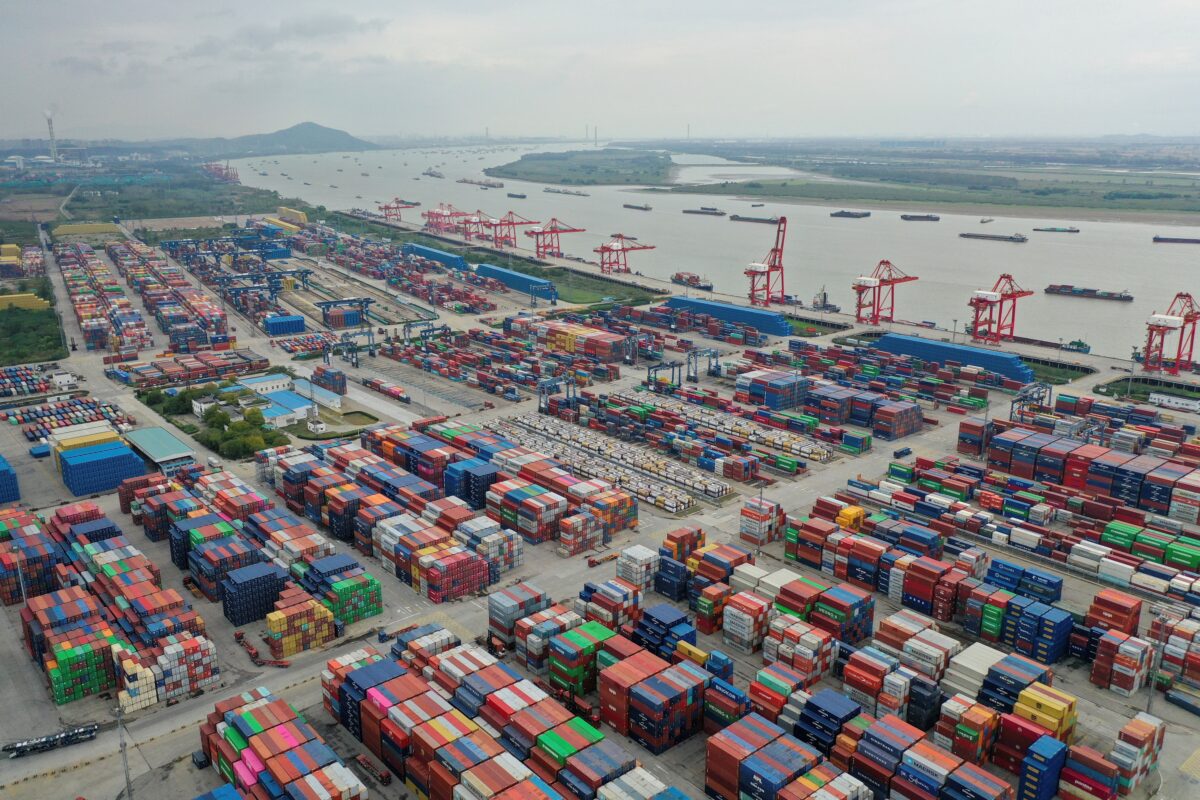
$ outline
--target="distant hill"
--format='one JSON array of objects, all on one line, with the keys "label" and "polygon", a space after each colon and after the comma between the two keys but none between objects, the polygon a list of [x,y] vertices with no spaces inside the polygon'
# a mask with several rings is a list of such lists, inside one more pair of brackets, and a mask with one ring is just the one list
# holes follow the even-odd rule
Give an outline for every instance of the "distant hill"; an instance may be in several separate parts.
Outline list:
[{"label": "distant hill", "polygon": [[186,139],[155,142],[158,146],[183,149],[196,156],[229,158],[252,156],[374,150],[379,148],[375,144],[359,139],[344,131],[327,127],[311,122],[304,122],[288,128],[265,134],[255,134],[232,138]]},{"label": "distant hill", "polygon": [[[188,157],[204,159],[218,159],[273,155],[362,151],[379,149],[378,145],[359,139],[344,131],[309,122],[305,122],[271,133],[249,135],[231,138],[188,138],[143,141],[59,139],[59,148],[82,148],[90,155],[124,155],[133,153],[157,155],[165,158]],[[40,139],[0,141],[0,159],[12,154],[28,156],[41,155],[48,153],[48,142]]]}]

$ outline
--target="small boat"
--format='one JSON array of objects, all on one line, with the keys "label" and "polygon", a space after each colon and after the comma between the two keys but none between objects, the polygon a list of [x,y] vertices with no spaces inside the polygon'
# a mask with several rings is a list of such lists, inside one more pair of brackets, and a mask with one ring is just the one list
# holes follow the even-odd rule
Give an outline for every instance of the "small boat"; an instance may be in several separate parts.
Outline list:
[{"label": "small boat", "polygon": [[335,189],[340,188],[335,185],[329,185],[329,188],[333,188]]},{"label": "small boat", "polygon": [[652,207],[648,204],[635,204],[627,203],[623,204],[623,208],[627,209],[645,211],[651,211]]},{"label": "small boat", "polygon": [[750,205],[753,208],[762,207],[766,204],[760,203],[755,203]]},{"label": "small boat", "polygon": [[867,211],[859,211],[839,210],[841,211],[831,212],[829,216],[832,218],[844,218],[859,219],[871,217],[871,212]]},{"label": "small boat", "polygon": [[518,193],[508,192],[507,197],[515,199],[526,199],[527,195],[523,193]]},{"label": "small boat", "polygon": [[308,182],[304,182],[305,183],[302,185],[309,186],[312,184]]},{"label": "small boat", "polygon": [[615,238],[620,237],[628,241],[637,241],[639,237],[626,235],[618,233],[611,234],[611,238]]},{"label": "small boat", "polygon": [[1069,227],[1047,227],[1033,228],[1033,231],[1038,232],[1072,233],[1079,233],[1081,229],[1071,226]]},{"label": "small boat", "polygon": [[697,209],[684,209],[681,213],[687,214],[715,216],[725,216],[726,212],[720,210],[714,207],[701,207]]},{"label": "small boat", "polygon": [[900,217],[903,221],[920,221],[935,222],[940,221],[940,216],[933,214],[901,214]]},{"label": "small boat", "polygon": [[980,219],[980,224],[985,224],[990,223],[994,221],[994,218],[985,217]]}]

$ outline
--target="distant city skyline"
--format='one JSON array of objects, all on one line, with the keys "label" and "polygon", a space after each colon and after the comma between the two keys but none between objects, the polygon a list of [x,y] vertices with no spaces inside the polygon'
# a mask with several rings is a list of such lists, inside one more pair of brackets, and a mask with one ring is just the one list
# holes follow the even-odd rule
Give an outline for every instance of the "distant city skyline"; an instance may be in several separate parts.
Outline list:
[{"label": "distant city skyline", "polygon": [[45,138],[43,110],[53,105],[58,138],[150,139],[241,135],[273,131],[308,119],[361,136],[494,136],[583,137],[585,126],[599,125],[600,138],[684,138],[735,137],[1083,137],[1110,134],[1192,135],[1200,132],[1200,107],[1191,101],[1200,85],[1200,4],[1175,0],[1145,0],[1136,4],[1014,1],[992,4],[926,0],[864,0],[846,5],[767,1],[745,6],[712,0],[651,4],[622,1],[586,5],[535,0],[510,6],[464,0],[448,8],[368,0],[337,6],[305,0],[205,4],[201,9],[139,0],[101,6],[66,0],[55,4],[5,3],[6,39],[0,61],[9,77],[0,105],[0,138]]}]

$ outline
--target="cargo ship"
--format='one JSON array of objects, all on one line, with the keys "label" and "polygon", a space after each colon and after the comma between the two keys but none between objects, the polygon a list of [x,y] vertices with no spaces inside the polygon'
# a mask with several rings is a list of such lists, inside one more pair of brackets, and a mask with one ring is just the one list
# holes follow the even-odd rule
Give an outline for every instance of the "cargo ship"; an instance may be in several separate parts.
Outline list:
[{"label": "cargo ship", "polygon": [[586,197],[591,195],[584,192],[573,190],[550,187],[545,187],[544,192],[564,195]]},{"label": "cargo ship", "polygon": [[1019,243],[1023,243],[1028,241],[1027,237],[1019,233],[1010,235],[971,233],[959,233],[960,238],[976,239],[994,241],[1002,241]]},{"label": "cargo ship", "polygon": [[858,211],[840,210],[835,212],[831,212],[829,216],[832,218],[846,218],[857,219],[866,218],[871,216],[871,212],[867,211]]},{"label": "cargo ship", "polygon": [[733,214],[728,217],[730,221],[750,222],[754,223],[777,224],[779,223],[779,217],[756,217]]},{"label": "cargo ship", "polygon": [[1046,287],[1043,291],[1047,294],[1126,302],[1132,302],[1134,297],[1127,291],[1114,292],[1085,287],[1079,287],[1071,285],[1061,285],[1053,284]]},{"label": "cargo ship", "polygon": [[713,283],[693,273],[687,272],[677,272],[672,275],[670,280],[674,284],[700,290],[709,291],[713,290]]},{"label": "cargo ship", "polygon": [[648,204],[633,204],[627,203],[623,204],[623,208],[627,209],[645,211],[651,211],[652,207]]},{"label": "cargo ship", "polygon": [[701,207],[697,209],[684,209],[681,213],[688,214],[718,216],[725,216],[726,212],[720,210],[714,207]]},{"label": "cargo ship", "polygon": [[920,221],[935,222],[940,221],[940,216],[933,214],[901,214],[900,218],[905,221]]},{"label": "cargo ship", "polygon": [[835,304],[829,302],[825,287],[823,285],[813,298],[811,305],[812,310],[821,312],[838,313],[841,311],[841,307]]},{"label": "cargo ship", "polygon": [[1173,237],[1157,236],[1157,235],[1153,237],[1153,242],[1158,243],[1175,243],[1200,244],[1200,238]]},{"label": "cargo ship", "polygon": [[424,172],[420,173],[424,176],[435,178],[444,178],[444,174],[438,171],[431,168],[427,168]]},{"label": "cargo ship", "polygon": [[504,188],[504,182],[487,179],[459,178],[456,182],[459,183],[479,186],[485,188]]},{"label": "cargo ship", "polygon": [[526,199],[527,195],[523,193],[516,193],[510,192],[506,194],[509,198],[518,199]]},{"label": "cargo ship", "polygon": [[1047,227],[1033,228],[1033,231],[1038,232],[1074,233],[1079,233],[1081,230],[1076,227],[1070,226],[1072,227]]}]

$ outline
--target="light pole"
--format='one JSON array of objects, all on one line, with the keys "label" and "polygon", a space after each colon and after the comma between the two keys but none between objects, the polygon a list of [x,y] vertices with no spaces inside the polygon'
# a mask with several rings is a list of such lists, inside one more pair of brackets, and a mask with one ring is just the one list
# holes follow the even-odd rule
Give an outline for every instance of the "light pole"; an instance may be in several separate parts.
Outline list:
[{"label": "light pole", "polygon": [[956,343],[957,329],[957,324],[958,320],[954,319],[952,323],[951,334],[951,344]]}]

